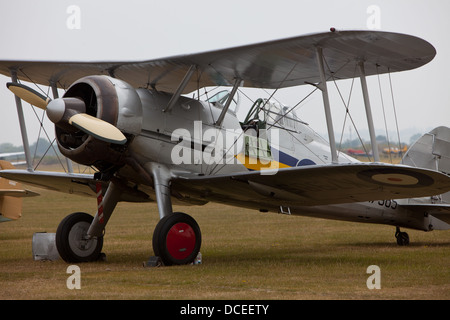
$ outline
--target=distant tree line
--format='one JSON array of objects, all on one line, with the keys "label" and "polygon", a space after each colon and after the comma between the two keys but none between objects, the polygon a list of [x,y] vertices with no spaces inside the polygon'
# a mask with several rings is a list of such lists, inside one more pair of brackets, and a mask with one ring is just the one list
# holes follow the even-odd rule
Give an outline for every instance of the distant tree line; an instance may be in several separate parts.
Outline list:
[{"label": "distant tree line", "polygon": [[[352,140],[348,139],[342,142],[341,144],[337,143],[337,147],[339,147],[343,150],[351,148],[352,149],[362,148],[363,144],[369,151],[370,147],[370,141],[362,139],[362,143],[358,138]],[[389,143],[392,146],[398,147],[398,140],[396,136],[394,140],[394,138],[390,137],[390,141],[387,140],[386,136],[382,135],[378,135],[376,138],[378,144],[380,148],[384,148],[388,146]],[[400,141],[402,146],[406,145],[410,146],[422,136],[421,132],[413,135],[408,142],[404,141]]]},{"label": "distant tree line", "polygon": [[[59,163],[57,155],[61,158],[63,157],[59,151],[56,143],[54,143],[52,148],[48,140],[43,138],[39,138],[36,142],[30,145],[31,154],[35,161],[38,161],[45,155],[41,162],[43,164],[52,164]],[[0,146],[0,153],[23,152],[24,150],[23,146],[15,146],[11,143],[2,143]]]}]

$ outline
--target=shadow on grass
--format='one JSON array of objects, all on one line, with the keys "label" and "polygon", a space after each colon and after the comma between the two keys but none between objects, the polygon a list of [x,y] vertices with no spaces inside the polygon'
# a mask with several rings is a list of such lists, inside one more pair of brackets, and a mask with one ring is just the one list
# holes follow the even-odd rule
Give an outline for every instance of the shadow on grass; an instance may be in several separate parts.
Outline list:
[{"label": "shadow on grass", "polygon": [[400,246],[393,242],[364,242],[346,243],[341,245],[343,245],[360,247],[375,248],[416,248],[426,247],[435,248],[443,248],[450,247],[450,241],[435,243],[437,242],[426,242],[420,241],[422,242],[410,242],[410,244],[406,246]]}]

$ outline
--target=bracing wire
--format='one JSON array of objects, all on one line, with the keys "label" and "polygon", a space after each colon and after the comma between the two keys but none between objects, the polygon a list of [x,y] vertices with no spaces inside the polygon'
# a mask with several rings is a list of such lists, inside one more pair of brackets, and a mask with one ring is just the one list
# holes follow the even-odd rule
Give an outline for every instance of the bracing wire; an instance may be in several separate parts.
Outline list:
[{"label": "bracing wire", "polygon": [[391,164],[392,163],[393,163],[391,146],[390,144],[390,140],[388,130],[386,116],[384,102],[382,90],[381,85],[380,76],[378,70],[378,64],[376,67],[377,71],[377,75],[379,88],[381,103],[383,114],[384,122],[385,126],[386,140],[387,138],[388,148],[389,152],[388,152]]},{"label": "bracing wire", "polygon": [[391,73],[389,68],[388,67],[388,72],[390,87],[392,101],[393,107],[394,115],[396,126],[396,128],[398,139],[400,153],[400,157],[404,158],[402,153],[403,153],[401,145],[401,141],[400,136],[398,122],[396,110],[396,107],[394,98],[393,87],[391,77]]},{"label": "bracing wire", "polygon": [[[298,64],[298,63],[299,62],[295,63],[291,69],[286,75],[283,80],[279,83],[278,87],[275,89],[271,95],[260,108],[260,110],[263,110],[265,106],[269,101],[282,86],[287,79],[294,70]],[[244,131],[242,131],[239,136],[230,147],[226,152],[225,155],[233,148],[236,143],[244,133]],[[214,171],[219,165],[220,164],[217,164],[212,168],[211,173],[211,175]],[[224,168],[225,164],[218,168],[218,171],[217,169],[216,173],[220,171]],[[214,68],[212,65],[210,66]],[[267,130],[268,131],[270,128],[267,129]]]},{"label": "bracing wire", "polygon": [[[365,146],[361,136],[357,127],[350,112],[349,108],[350,100],[352,95],[354,82],[355,78],[353,76],[352,81],[352,83],[347,104],[345,101],[337,84],[335,76],[337,74],[332,72],[325,58],[324,60],[327,67],[328,71],[330,71],[332,80],[335,85],[341,99],[346,110],[346,114],[344,120],[343,128],[341,133],[341,137],[339,147],[338,149],[340,150],[343,137],[343,134],[345,127],[347,116],[348,116],[354,128],[362,147],[363,148],[366,155],[368,155],[369,154]],[[353,74],[354,76],[356,73],[357,66],[355,63],[355,66]],[[368,156],[368,157],[371,162],[370,156]]]},{"label": "bracing wire", "polygon": [[[38,140],[37,138],[35,152],[33,158],[33,162],[36,157],[38,148],[39,140],[42,131],[43,131],[50,145],[47,149],[44,154],[40,159],[35,167],[35,171],[36,170],[48,152],[50,148],[52,148],[56,156],[64,171],[64,172],[68,172],[67,171],[60,158],[54,146],[54,143],[56,139],[51,140],[43,124],[45,113],[45,111],[43,111],[42,116],[42,118],[40,118],[36,111],[34,106],[31,105],[31,106],[36,118],[39,122],[40,126],[38,136]],[[34,81],[22,70],[21,69],[22,74],[32,83],[47,97],[49,97],[49,95],[50,87],[47,88],[47,92],[46,92]]]}]

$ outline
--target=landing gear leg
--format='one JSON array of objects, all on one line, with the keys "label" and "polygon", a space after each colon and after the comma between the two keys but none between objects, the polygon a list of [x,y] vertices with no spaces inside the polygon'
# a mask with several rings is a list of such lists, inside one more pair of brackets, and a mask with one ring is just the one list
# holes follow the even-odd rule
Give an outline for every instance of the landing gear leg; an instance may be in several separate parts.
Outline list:
[{"label": "landing gear leg", "polygon": [[57,249],[60,256],[63,260],[69,263],[90,262],[99,260],[103,244],[103,237],[91,238],[87,237],[87,231],[94,217],[86,213],[76,212],[64,218],[58,226],[55,239]]},{"label": "landing gear leg", "polygon": [[[154,163],[146,165],[147,170],[152,175],[160,219],[154,231],[152,242],[154,253],[161,260],[164,265],[179,265],[188,264],[193,263],[199,252],[201,244],[201,234],[200,229],[196,221],[187,214],[178,212],[173,213],[172,208],[170,188],[170,172],[165,166]],[[149,261],[156,261],[153,256]]]},{"label": "landing gear leg", "polygon": [[405,246],[409,245],[410,241],[409,242],[409,237],[408,233],[404,232],[401,232],[399,227],[396,227],[396,231],[395,236],[397,240],[397,244],[400,246]]},{"label": "landing gear leg", "polygon": [[85,213],[74,213],[63,219],[57,229],[55,238],[57,250],[64,261],[71,263],[97,261],[102,256],[101,251],[103,243],[103,232],[107,222],[116,206],[121,194],[120,189],[111,181],[101,205],[103,209],[98,211],[94,217]]}]

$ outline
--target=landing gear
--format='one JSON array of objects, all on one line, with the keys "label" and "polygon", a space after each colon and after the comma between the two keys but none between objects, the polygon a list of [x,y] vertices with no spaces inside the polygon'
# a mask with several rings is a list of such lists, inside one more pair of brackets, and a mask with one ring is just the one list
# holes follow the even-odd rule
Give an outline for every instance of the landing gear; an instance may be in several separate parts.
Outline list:
[{"label": "landing gear", "polygon": [[197,223],[193,218],[186,214],[172,211],[171,194],[171,172],[166,166],[156,163],[149,163],[144,166],[147,172],[151,174],[154,185],[160,220],[154,231],[153,238],[153,248],[155,256],[160,258],[164,265],[180,265],[193,263],[198,254],[201,244],[201,234],[200,229]]},{"label": "landing gear", "polygon": [[[104,228],[121,196],[121,189],[115,183],[111,181],[105,194],[102,202],[100,197],[98,198],[99,204],[99,209],[94,217],[86,213],[77,212],[70,215],[63,219],[58,227],[55,238],[57,249],[62,259],[68,262],[89,262],[96,261],[102,258],[101,251],[103,244],[103,240]],[[99,182],[97,192],[101,193],[100,184]]]},{"label": "landing gear", "polygon": [[409,245],[410,241],[409,240],[409,235],[405,232],[401,232],[399,227],[396,227],[396,231],[395,236],[397,240],[397,244],[400,246],[405,246]]},{"label": "landing gear", "polygon": [[[173,213],[172,209],[170,184],[171,174],[170,170],[161,164],[153,163],[148,163],[145,170],[152,175],[160,219],[154,231],[153,238],[153,248],[155,256],[150,258],[148,266],[160,265],[160,261],[165,265],[180,265],[193,263],[199,254],[201,243],[201,234],[200,229],[196,221],[188,215],[183,213]],[[97,183],[98,209],[95,217],[85,213],[74,213],[66,217],[60,224],[56,233],[56,245],[59,253],[64,261],[71,263],[96,261],[103,258],[101,252],[103,244],[103,234],[107,223],[118,202],[123,197],[123,189],[127,188],[126,184],[117,179],[110,181],[107,190],[102,198],[101,182]]]},{"label": "landing gear", "polygon": [[87,237],[87,232],[94,218],[89,214],[80,212],[76,212],[63,219],[57,228],[55,240],[57,249],[59,254],[64,261],[71,263],[86,262],[97,261],[100,257],[103,244],[103,237]]},{"label": "landing gear", "polygon": [[193,218],[186,214],[178,212],[176,212],[162,218],[157,225],[154,231],[153,238],[153,249],[156,256],[160,257],[164,265],[179,265],[188,264],[193,263],[199,252],[201,244],[201,234],[200,229],[197,223]]}]

